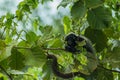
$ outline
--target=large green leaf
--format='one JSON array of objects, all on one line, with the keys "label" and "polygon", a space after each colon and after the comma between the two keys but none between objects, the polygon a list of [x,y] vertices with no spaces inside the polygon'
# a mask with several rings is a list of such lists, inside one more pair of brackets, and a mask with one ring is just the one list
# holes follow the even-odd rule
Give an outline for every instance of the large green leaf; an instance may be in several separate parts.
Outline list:
[{"label": "large green leaf", "polygon": [[32,65],[37,66],[43,66],[46,61],[46,56],[44,51],[38,47],[34,47],[29,50],[25,50],[24,52],[26,57],[26,63],[27,65],[31,65],[34,66]]},{"label": "large green leaf", "polygon": [[27,33],[26,36],[27,42],[32,43],[36,41],[37,39],[37,35],[33,32],[31,31]]},{"label": "large green leaf", "polygon": [[83,2],[79,1],[79,2],[74,3],[74,5],[73,5],[71,10],[71,14],[74,19],[79,19],[83,17],[86,13],[87,12],[87,8],[85,6]]},{"label": "large green leaf", "polygon": [[43,80],[50,80],[54,77],[53,76],[52,72],[53,74],[52,69],[52,61],[48,60],[50,61],[47,61],[45,65],[43,67]]},{"label": "large green leaf", "polygon": [[87,7],[90,8],[95,8],[102,5],[103,3],[103,1],[101,0],[85,0],[86,4]]},{"label": "large green leaf", "polygon": [[24,63],[25,59],[24,55],[17,50],[18,49],[12,48],[11,55],[9,58],[9,67],[10,65],[11,69],[20,70],[26,65]]},{"label": "large green leaf", "polygon": [[49,40],[49,45],[47,46],[54,48],[59,48],[63,47],[63,43],[61,39],[59,38],[55,38],[57,39],[54,39],[50,41]]},{"label": "large green leaf", "polygon": [[113,73],[112,72],[101,68],[97,68],[89,77],[84,80],[114,80],[113,75]]},{"label": "large green leaf", "polygon": [[88,22],[91,27],[92,28],[96,29],[100,29],[107,28],[111,26],[110,23],[111,25],[112,16],[111,18],[112,14],[111,16],[111,11],[104,7],[97,7],[99,8],[92,9],[88,11],[88,15],[87,18]]},{"label": "large green leaf", "polygon": [[105,34],[102,30],[98,30],[89,28],[87,28],[85,32],[85,36],[89,38],[93,43],[94,45],[95,43],[95,48],[98,52],[103,50],[103,49],[107,47],[107,38]]},{"label": "large green leaf", "polygon": [[0,41],[0,61],[1,61],[7,58],[11,55],[11,50],[14,45],[14,43],[11,44],[11,46],[6,46],[5,42],[1,40]]}]

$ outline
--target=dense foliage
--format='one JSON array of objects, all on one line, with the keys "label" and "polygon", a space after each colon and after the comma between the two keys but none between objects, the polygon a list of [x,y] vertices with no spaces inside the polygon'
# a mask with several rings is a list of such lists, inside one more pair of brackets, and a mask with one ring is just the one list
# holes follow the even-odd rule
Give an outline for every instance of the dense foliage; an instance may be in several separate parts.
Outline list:
[{"label": "dense foliage", "polygon": [[[50,54],[55,55],[57,58],[58,66],[60,71],[64,73],[74,72],[75,71],[79,71],[85,75],[87,76],[83,77],[79,76],[74,76],[74,77],[67,80],[120,80],[120,24],[120,0],[62,0],[58,7],[56,8],[65,7],[69,7],[70,13],[70,15],[68,15],[64,16],[61,20],[57,20],[60,22],[55,24],[59,24],[58,25],[57,27],[52,25],[43,25],[40,18],[38,17],[33,17],[32,14],[39,4],[43,5],[48,2],[52,2],[52,0],[23,0],[18,4],[16,12],[14,14],[10,13],[9,12],[2,16],[0,16],[0,80],[8,80],[8,78],[11,80],[62,80],[64,79],[58,76],[57,76],[53,73],[52,64],[52,60],[48,60],[47,56]],[[65,36],[67,36],[71,32],[76,34],[77,35],[82,35],[87,37],[93,44],[96,50],[96,54],[90,54],[85,50],[81,48],[81,52],[75,55],[65,50]],[[80,45],[84,45],[84,42],[79,44]],[[90,58],[87,57],[89,56]]]}]

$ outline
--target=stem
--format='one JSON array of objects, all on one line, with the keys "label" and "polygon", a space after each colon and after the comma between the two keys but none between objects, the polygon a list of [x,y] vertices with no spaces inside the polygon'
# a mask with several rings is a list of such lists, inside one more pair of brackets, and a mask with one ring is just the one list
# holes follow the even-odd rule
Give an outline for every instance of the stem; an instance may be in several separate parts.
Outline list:
[{"label": "stem", "polygon": [[100,65],[97,66],[103,69],[108,71],[120,73],[120,71],[108,69]]},{"label": "stem", "polygon": [[21,49],[30,49],[30,47],[21,47],[15,46],[12,48]]},{"label": "stem", "polygon": [[5,32],[6,27],[5,26],[1,35],[1,37],[2,39]]},{"label": "stem", "polygon": [[58,50],[67,51],[65,49],[61,48],[42,48],[45,50]]},{"label": "stem", "polygon": [[13,80],[10,74],[8,74],[6,70],[0,65],[0,69],[8,76],[10,80]]}]

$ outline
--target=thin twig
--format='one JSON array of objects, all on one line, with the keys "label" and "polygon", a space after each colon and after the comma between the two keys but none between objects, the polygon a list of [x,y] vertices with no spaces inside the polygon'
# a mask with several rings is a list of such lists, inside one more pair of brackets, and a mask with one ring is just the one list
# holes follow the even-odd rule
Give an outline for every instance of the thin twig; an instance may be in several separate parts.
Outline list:
[{"label": "thin twig", "polygon": [[8,76],[10,80],[13,80],[10,74],[8,74],[6,70],[0,65],[0,69]]},{"label": "thin twig", "polygon": [[5,26],[1,35],[1,37],[2,39],[5,32],[6,27]]},{"label": "thin twig", "polygon": [[108,71],[120,73],[120,71],[108,69],[102,66],[99,65],[97,66]]},{"label": "thin twig", "polygon": [[65,49],[61,48],[42,48],[45,50],[58,50],[67,51]]},{"label": "thin twig", "polygon": [[30,49],[30,47],[21,47],[15,46],[12,48],[21,49]]}]

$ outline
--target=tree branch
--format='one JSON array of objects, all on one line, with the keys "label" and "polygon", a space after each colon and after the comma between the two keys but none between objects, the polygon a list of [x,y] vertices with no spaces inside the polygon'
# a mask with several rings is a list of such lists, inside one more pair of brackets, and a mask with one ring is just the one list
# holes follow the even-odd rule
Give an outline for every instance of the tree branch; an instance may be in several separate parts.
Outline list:
[{"label": "tree branch", "polygon": [[65,49],[61,48],[42,48],[45,50],[58,50],[67,51]]},{"label": "tree branch", "polygon": [[0,69],[8,76],[10,80],[13,80],[10,74],[8,74],[6,70],[0,65]]},{"label": "tree branch", "polygon": [[30,49],[30,47],[21,47],[15,46],[12,48],[21,49]]},{"label": "tree branch", "polygon": [[120,73],[120,71],[108,69],[100,65],[97,66],[103,69],[108,71]]}]

